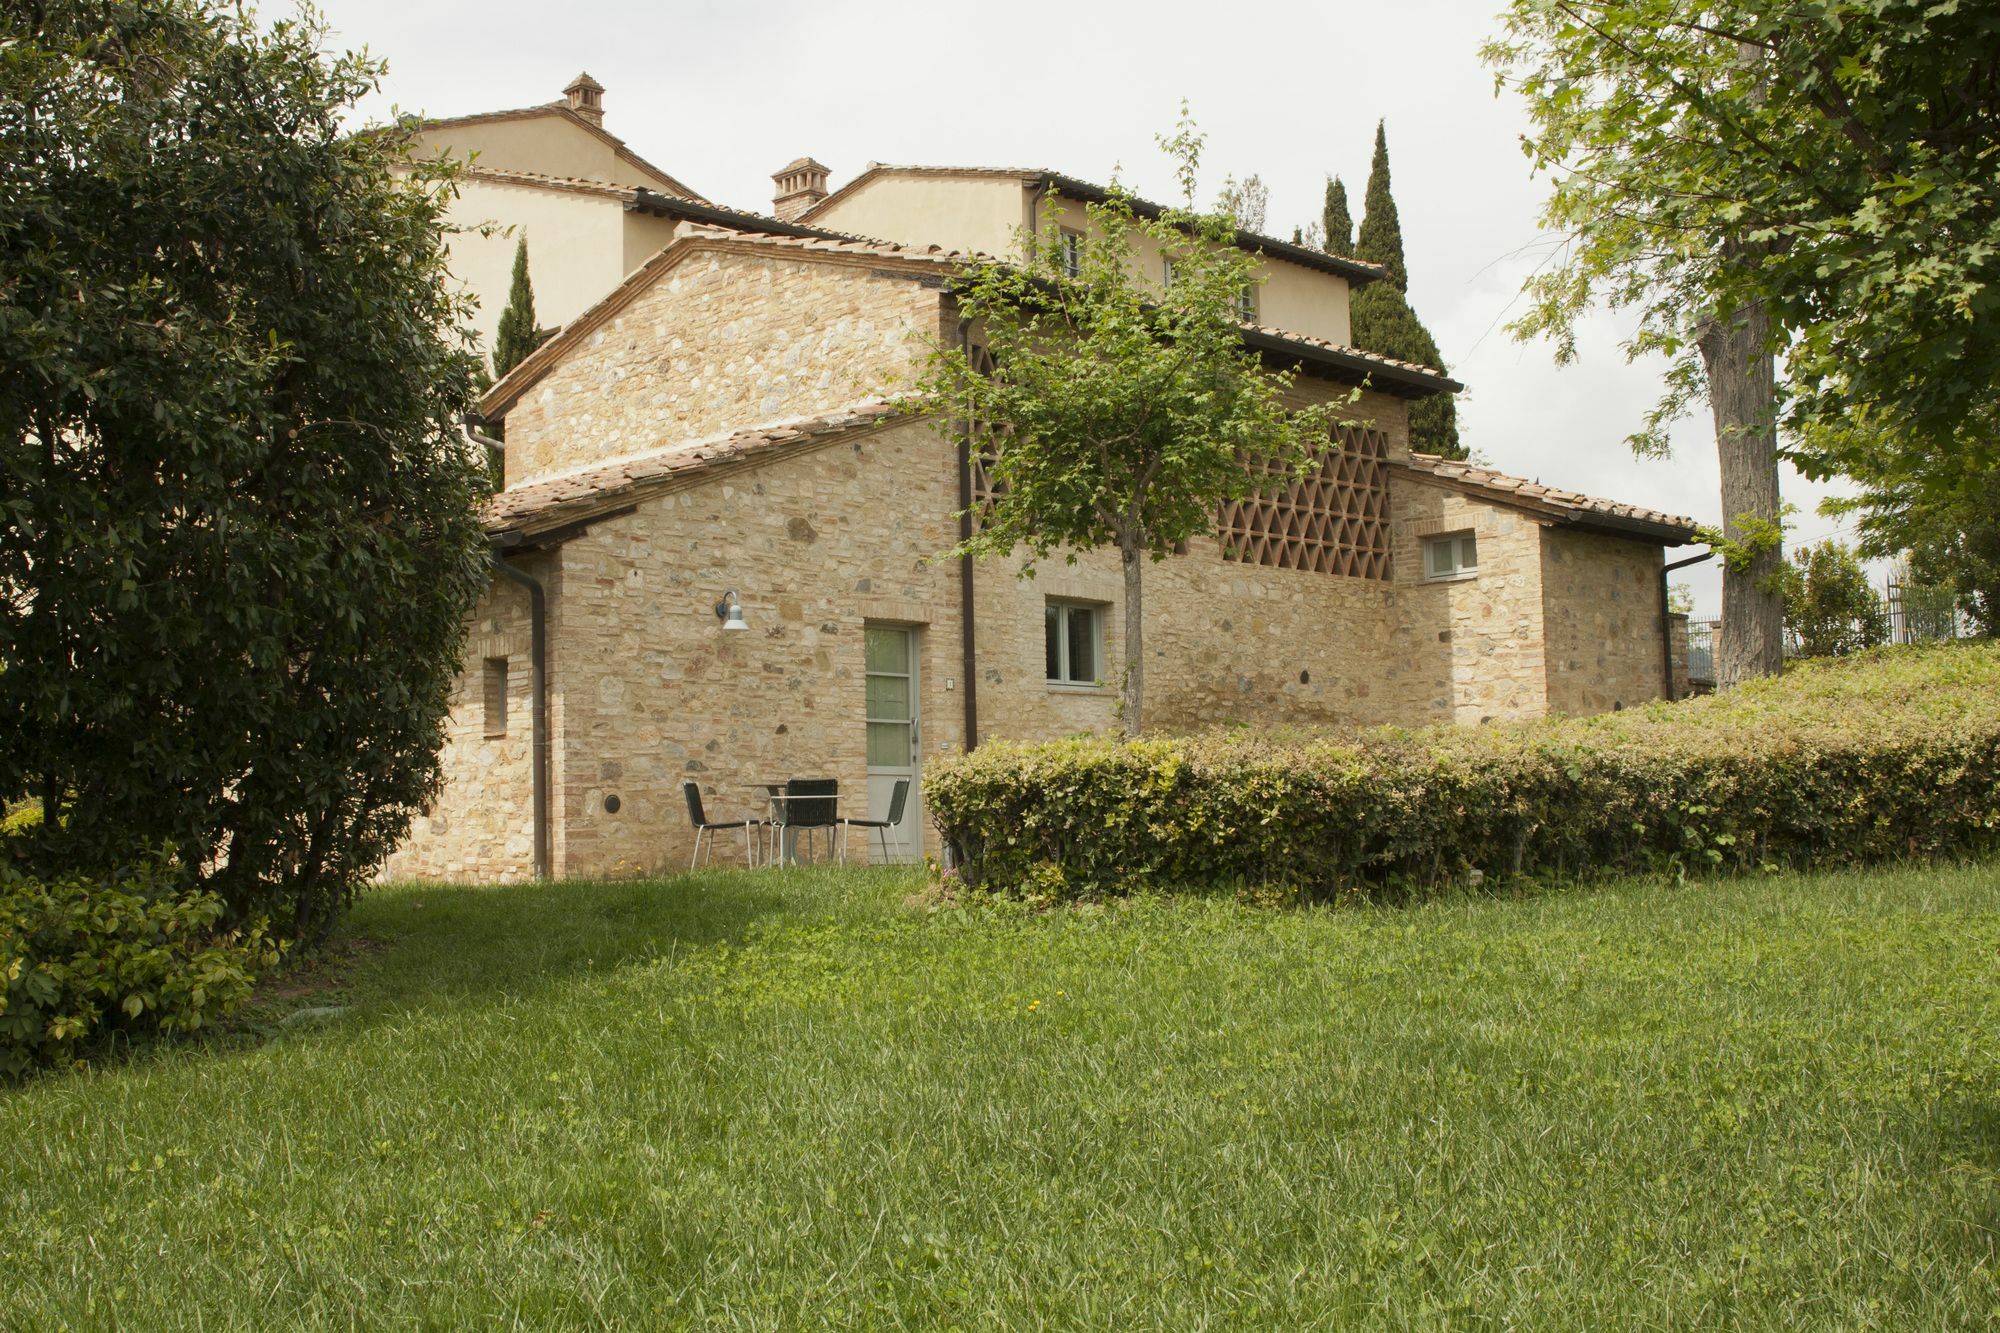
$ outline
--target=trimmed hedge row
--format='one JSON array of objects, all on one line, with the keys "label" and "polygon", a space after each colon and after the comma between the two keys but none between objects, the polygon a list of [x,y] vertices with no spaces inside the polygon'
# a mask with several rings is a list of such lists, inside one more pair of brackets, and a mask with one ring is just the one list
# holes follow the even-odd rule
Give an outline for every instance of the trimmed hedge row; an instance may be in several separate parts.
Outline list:
[{"label": "trimmed hedge row", "polygon": [[2000,644],[1891,649],[1798,668],[1722,695],[1590,718],[1417,731],[1382,730],[1339,739],[1303,731],[1232,731],[1130,742],[1085,738],[1035,745],[990,742],[927,773],[927,802],[968,886],[1050,900],[1144,889],[1202,890],[1258,885],[1313,898],[1405,896],[1450,883],[1637,871],[1730,872],[1767,866],[1822,867],[1980,852],[2000,845]]}]

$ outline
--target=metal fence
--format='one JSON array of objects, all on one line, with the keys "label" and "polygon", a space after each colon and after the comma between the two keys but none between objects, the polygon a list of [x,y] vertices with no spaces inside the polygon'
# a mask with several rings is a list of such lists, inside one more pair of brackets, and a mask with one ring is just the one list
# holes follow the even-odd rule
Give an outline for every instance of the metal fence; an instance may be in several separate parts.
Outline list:
[{"label": "metal fence", "polygon": [[[1972,625],[1961,611],[1951,589],[1907,580],[1891,573],[1882,589],[1890,642],[1898,644],[1945,642],[1972,636]],[[1714,686],[1716,651],[1722,621],[1718,618],[1688,620],[1688,674],[1691,683],[1702,688]],[[1801,650],[1796,635],[1788,629],[1784,635],[1784,652],[1789,658]]]}]

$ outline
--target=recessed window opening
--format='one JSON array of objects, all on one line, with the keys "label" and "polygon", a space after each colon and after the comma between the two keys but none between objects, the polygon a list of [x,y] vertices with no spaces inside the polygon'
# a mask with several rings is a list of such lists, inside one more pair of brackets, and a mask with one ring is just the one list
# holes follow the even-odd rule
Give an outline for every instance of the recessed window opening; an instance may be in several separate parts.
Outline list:
[{"label": "recessed window opening", "polygon": [[1476,537],[1468,532],[1428,539],[1424,544],[1425,562],[1425,577],[1427,581],[1439,581],[1471,577],[1477,573],[1478,565]]},{"label": "recessed window opening", "polygon": [[1045,607],[1045,651],[1047,679],[1050,684],[1094,686],[1101,681],[1102,617],[1103,607],[1099,604],[1070,601],[1050,598]]},{"label": "recessed window opening", "polygon": [[1080,278],[1083,258],[1084,232],[1065,227],[1060,229],[1058,257],[1061,269],[1065,276],[1074,279]]},{"label": "recessed window opening", "polygon": [[505,656],[484,658],[482,684],[484,724],[484,733],[488,738],[506,736],[508,728],[508,660]]}]

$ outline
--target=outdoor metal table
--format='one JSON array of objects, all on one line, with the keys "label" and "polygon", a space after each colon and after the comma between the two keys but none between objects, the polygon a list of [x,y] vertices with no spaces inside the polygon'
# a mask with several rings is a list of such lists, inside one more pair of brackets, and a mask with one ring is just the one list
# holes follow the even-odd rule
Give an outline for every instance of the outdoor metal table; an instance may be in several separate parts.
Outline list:
[{"label": "outdoor metal table", "polygon": [[[774,781],[753,781],[746,785],[765,793],[770,805],[770,812],[774,831],[781,835],[777,856],[767,858],[765,865],[797,864],[797,829],[786,823],[787,803],[791,799],[786,790],[789,780]],[[834,805],[834,823],[831,827],[816,825],[812,827],[827,827],[830,837],[839,837],[839,795],[816,794],[799,796],[801,801],[831,801]]]}]

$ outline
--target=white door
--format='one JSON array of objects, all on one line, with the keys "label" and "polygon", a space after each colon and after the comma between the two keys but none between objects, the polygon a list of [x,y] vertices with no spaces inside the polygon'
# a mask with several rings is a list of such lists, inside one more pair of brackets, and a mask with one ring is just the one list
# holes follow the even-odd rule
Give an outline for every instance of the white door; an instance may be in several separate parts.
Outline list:
[{"label": "white door", "polygon": [[[897,783],[908,782],[909,789],[899,823],[888,831],[889,861],[912,861],[922,857],[918,761],[921,741],[918,696],[916,631],[906,627],[868,624],[865,628],[865,665],[867,717],[868,819],[888,819]],[[867,830],[870,863],[884,861],[882,841],[876,830]]]}]

